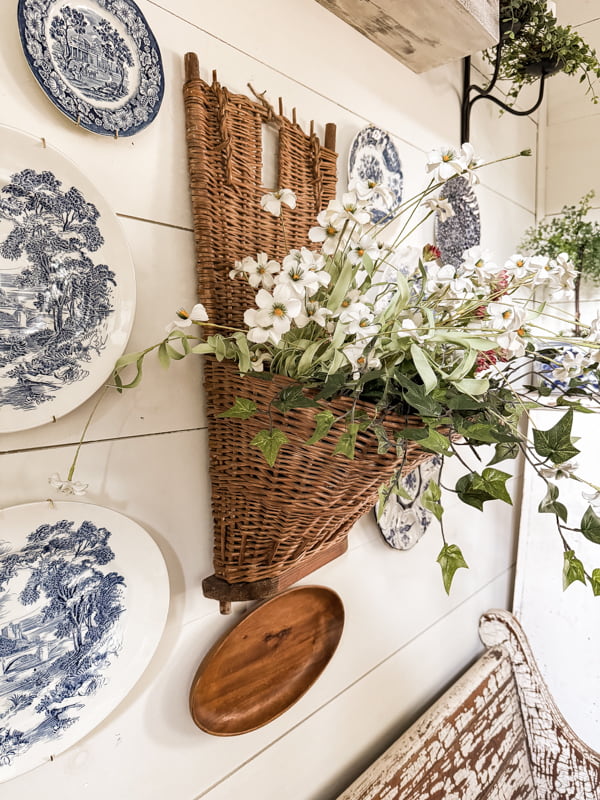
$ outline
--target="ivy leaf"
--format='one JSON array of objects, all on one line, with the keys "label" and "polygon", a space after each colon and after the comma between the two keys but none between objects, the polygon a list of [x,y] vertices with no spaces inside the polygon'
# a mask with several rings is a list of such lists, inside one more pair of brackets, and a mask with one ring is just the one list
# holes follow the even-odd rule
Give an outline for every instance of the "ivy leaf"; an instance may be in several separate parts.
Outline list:
[{"label": "ivy leaf", "polygon": [[519,455],[519,445],[515,442],[501,442],[496,444],[494,457],[488,462],[489,466],[499,463],[505,460],[514,459]]},{"label": "ivy leaf", "polygon": [[441,504],[441,490],[436,481],[431,480],[420,498],[420,502],[423,507],[432,512],[437,519],[441,520],[444,510]]},{"label": "ivy leaf", "polygon": [[287,436],[279,429],[270,430],[262,430],[251,440],[250,444],[260,449],[270,467],[274,466],[277,456],[282,445],[286,444],[288,440]]},{"label": "ivy leaf", "polygon": [[226,418],[247,419],[255,414],[257,410],[256,404],[252,401],[246,398],[236,397],[235,400],[234,405],[217,416],[221,418]]},{"label": "ivy leaf", "polygon": [[273,405],[279,410],[284,413],[296,408],[311,408],[318,407],[318,404],[311,398],[305,396],[301,385],[295,384],[284,388],[280,391],[275,400],[273,400]]},{"label": "ivy leaf", "polygon": [[534,449],[543,458],[549,459],[555,464],[561,464],[576,456],[580,451],[573,446],[571,434],[573,419],[573,410],[569,409],[553,427],[545,431],[533,429]]},{"label": "ivy leaf", "polygon": [[461,500],[467,504],[471,505],[479,510],[483,511],[483,503],[489,500],[498,499],[512,505],[512,500],[506,488],[505,483],[512,475],[489,467],[484,469],[481,475],[475,472],[471,472],[459,479],[455,488]]},{"label": "ivy leaf", "polygon": [[427,433],[426,437],[419,439],[419,446],[424,449],[433,452],[444,455],[448,455],[451,454],[450,444],[448,438],[431,427]]},{"label": "ivy leaf", "polygon": [[378,454],[383,454],[387,453],[391,445],[391,443],[384,427],[381,423],[375,423],[373,426],[373,432],[374,432],[378,442]]},{"label": "ivy leaf", "polygon": [[545,496],[538,506],[538,513],[551,513],[557,515],[565,524],[567,521],[568,512],[566,506],[557,500],[559,494],[559,490],[557,486],[551,483],[548,483],[548,488]]},{"label": "ivy leaf", "polygon": [[468,568],[467,564],[458,545],[452,545],[444,544],[444,545],[438,556],[437,561],[440,565],[442,572],[443,581],[445,590],[449,594],[453,579],[456,572],[459,568]]},{"label": "ivy leaf", "polygon": [[317,401],[321,399],[325,400],[330,398],[337,394],[347,380],[347,375],[343,372],[337,372],[328,376],[321,389],[316,396]]},{"label": "ivy leaf", "polygon": [[585,571],[582,563],[575,555],[574,550],[569,550],[564,552],[563,575],[563,590],[567,590],[568,586],[577,581],[580,581],[585,584]]},{"label": "ivy leaf", "polygon": [[333,455],[340,454],[344,455],[351,460],[354,459],[354,455],[356,439],[359,428],[359,423],[354,422],[348,424],[347,431],[341,435],[333,452]]},{"label": "ivy leaf", "polygon": [[397,374],[396,379],[404,389],[403,393],[405,402],[410,406],[418,411],[421,415],[434,417],[439,416],[442,412],[442,406],[426,393],[425,387],[412,381],[404,375]]},{"label": "ivy leaf", "polygon": [[325,410],[315,414],[315,429],[312,435],[306,442],[307,445],[311,445],[325,437],[330,430],[336,419],[333,413],[329,410]]},{"label": "ivy leaf", "polygon": [[582,517],[580,528],[583,535],[590,541],[596,544],[600,544],[600,518],[595,513],[592,507],[590,505]]},{"label": "ivy leaf", "polygon": [[591,586],[594,596],[600,596],[600,569],[597,568],[593,570],[591,578]]}]

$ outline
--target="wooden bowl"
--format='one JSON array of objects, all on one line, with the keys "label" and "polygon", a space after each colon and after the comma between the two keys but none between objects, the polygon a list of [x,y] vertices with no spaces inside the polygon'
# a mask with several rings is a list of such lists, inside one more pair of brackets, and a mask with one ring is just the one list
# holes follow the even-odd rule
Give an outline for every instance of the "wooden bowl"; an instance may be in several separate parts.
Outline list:
[{"label": "wooden bowl", "polygon": [[323,586],[302,586],[293,588],[268,600],[249,614],[213,646],[200,665],[192,683],[190,694],[190,710],[195,724],[208,733],[221,736],[237,735],[257,729],[279,716],[298,700],[317,679],[331,658],[339,642],[344,624],[344,610],[341,598],[333,591]]}]

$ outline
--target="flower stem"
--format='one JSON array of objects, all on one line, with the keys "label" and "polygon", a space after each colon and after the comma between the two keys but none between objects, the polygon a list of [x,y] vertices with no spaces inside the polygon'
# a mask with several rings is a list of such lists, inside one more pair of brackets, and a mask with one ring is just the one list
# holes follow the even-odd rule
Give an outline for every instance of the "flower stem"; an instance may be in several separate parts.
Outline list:
[{"label": "flower stem", "polygon": [[96,411],[109,388],[112,388],[108,385],[105,385],[102,392],[99,395],[88,417],[77,446],[75,454],[68,473],[67,480],[71,481],[73,477],[82,445],[86,435],[87,431]]}]

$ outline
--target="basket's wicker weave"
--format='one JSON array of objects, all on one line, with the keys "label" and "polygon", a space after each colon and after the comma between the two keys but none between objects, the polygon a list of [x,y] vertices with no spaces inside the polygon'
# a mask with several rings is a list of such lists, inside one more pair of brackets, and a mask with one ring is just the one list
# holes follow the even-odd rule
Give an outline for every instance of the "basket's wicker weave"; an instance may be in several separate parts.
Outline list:
[{"label": "basket's wicker weave", "polygon": [[[240,376],[234,364],[206,358],[205,370],[214,528],[214,574],[232,585],[277,577],[310,556],[343,537],[358,518],[375,505],[378,487],[400,464],[395,451],[378,456],[375,436],[359,434],[354,461],[332,453],[341,428],[337,427],[317,445],[302,447],[314,430],[314,409],[300,409],[284,415],[271,408],[273,426],[284,429],[290,443],[282,448],[274,468],[269,468],[260,451],[249,443],[259,430],[269,427],[264,412],[249,420],[219,419],[218,415],[232,405],[236,396],[252,399],[263,412],[286,381],[282,378],[272,382]],[[253,306],[255,291],[243,281],[228,279],[235,260],[260,252],[281,259],[290,247],[308,246],[307,231],[315,222],[315,216],[336,194],[336,155],[332,147],[322,147],[313,131],[307,136],[296,123],[274,112],[270,105],[231,93],[214,79],[211,86],[199,78],[197,57],[187,54],[184,93],[191,190],[196,247],[199,296],[215,324],[241,326],[245,309]],[[280,221],[260,209],[262,164],[261,125],[274,124],[279,130],[279,186],[292,189],[298,197],[295,212],[285,212],[286,246],[282,239]],[[404,465],[411,468],[431,456],[411,446]],[[350,401],[342,399],[331,405],[334,410],[345,411]]]}]

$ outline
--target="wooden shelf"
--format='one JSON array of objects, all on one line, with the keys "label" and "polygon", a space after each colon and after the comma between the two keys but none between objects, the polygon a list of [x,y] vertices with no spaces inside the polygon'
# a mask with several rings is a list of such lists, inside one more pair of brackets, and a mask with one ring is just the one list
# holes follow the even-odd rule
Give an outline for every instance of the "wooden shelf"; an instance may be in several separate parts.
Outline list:
[{"label": "wooden shelf", "polygon": [[335,14],[415,72],[420,73],[495,45],[498,40],[498,21],[499,7],[498,0],[316,0],[323,6]]}]

